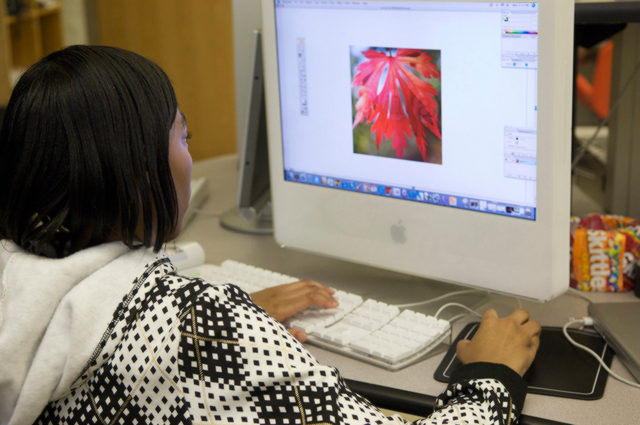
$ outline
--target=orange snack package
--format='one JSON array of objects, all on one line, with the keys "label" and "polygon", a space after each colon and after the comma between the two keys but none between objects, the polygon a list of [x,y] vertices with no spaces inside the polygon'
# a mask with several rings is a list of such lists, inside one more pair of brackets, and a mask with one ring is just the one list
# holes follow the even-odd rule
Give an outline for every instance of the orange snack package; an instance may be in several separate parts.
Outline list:
[{"label": "orange snack package", "polygon": [[634,266],[640,257],[640,221],[631,218],[614,215],[605,215],[593,214],[582,218],[572,217],[571,226],[571,286],[586,291],[596,291],[619,292],[633,289],[635,285],[633,276]]}]

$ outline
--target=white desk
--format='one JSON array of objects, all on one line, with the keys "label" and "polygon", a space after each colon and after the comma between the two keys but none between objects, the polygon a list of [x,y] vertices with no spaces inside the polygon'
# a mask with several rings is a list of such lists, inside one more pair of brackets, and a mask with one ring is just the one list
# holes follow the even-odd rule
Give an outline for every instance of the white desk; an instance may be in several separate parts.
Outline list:
[{"label": "white desk", "polygon": [[[217,216],[206,213],[221,213],[233,207],[236,198],[237,161],[235,154],[197,162],[194,167],[193,177],[207,177],[210,197],[200,209],[204,212],[196,215],[184,230],[179,241],[198,241],[205,250],[207,263],[217,264],[229,258],[294,276],[310,278],[335,287],[394,304],[408,303],[427,299],[452,287],[417,278],[279,247],[271,235],[257,236],[233,232],[220,227]],[[577,400],[531,394],[527,396],[523,414],[531,416],[578,424],[635,424],[640,416],[640,389],[629,387],[609,377],[602,400],[591,401]],[[433,379],[433,374],[442,358],[442,353],[397,372],[391,372],[312,346],[307,347],[323,363],[333,365],[347,378],[434,396],[443,391],[446,385]],[[542,325],[561,326],[571,317],[581,317],[587,315],[587,302],[578,296],[566,294],[547,303],[521,302]],[[493,295],[489,296],[461,298],[462,302],[475,303],[479,312],[487,307],[487,302],[502,315],[507,314],[519,305],[515,298]],[[626,301],[637,300],[631,293],[615,294],[596,293],[587,295],[594,302]],[[633,379],[625,367],[614,357],[612,369],[623,377]],[[454,324],[454,336],[458,333],[465,323]],[[436,306],[422,310],[433,315]]]}]

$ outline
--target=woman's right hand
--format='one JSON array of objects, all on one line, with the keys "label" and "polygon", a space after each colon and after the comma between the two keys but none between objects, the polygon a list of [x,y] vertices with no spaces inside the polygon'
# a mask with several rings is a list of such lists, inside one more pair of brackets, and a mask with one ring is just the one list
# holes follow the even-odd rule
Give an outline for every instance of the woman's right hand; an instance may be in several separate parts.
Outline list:
[{"label": "woman's right hand", "polygon": [[490,309],[484,312],[479,328],[471,340],[460,340],[457,346],[456,354],[462,363],[484,362],[504,364],[523,376],[533,361],[539,346],[541,326],[538,321],[530,320],[529,313],[526,309],[517,309],[507,317],[499,318],[495,309]]}]

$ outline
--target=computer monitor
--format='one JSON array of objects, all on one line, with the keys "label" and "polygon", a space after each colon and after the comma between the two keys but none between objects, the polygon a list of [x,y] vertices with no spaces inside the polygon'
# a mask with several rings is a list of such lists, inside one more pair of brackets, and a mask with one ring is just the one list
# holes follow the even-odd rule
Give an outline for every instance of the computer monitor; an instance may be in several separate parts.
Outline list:
[{"label": "computer monitor", "polygon": [[269,234],[273,232],[271,211],[268,152],[266,126],[261,39],[260,33],[257,29],[254,33],[254,44],[253,67],[249,83],[250,87],[250,94],[244,142],[239,149],[237,200],[236,206],[222,215],[219,224],[228,229],[246,233],[259,234]]},{"label": "computer monitor", "polygon": [[574,1],[570,0],[542,0],[534,2],[443,1],[407,1],[263,0],[263,47],[272,198],[275,239],[285,246],[405,273],[542,301],[563,293],[569,285],[570,156]]}]

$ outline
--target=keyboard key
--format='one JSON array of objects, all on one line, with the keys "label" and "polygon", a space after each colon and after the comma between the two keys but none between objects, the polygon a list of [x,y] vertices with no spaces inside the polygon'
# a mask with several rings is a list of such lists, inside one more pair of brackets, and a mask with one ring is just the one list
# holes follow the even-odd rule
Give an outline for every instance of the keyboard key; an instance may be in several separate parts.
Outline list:
[{"label": "keyboard key", "polygon": [[329,327],[318,329],[311,334],[315,336],[342,345],[346,346],[353,341],[368,335],[368,332],[362,328],[351,326],[343,321]]}]

